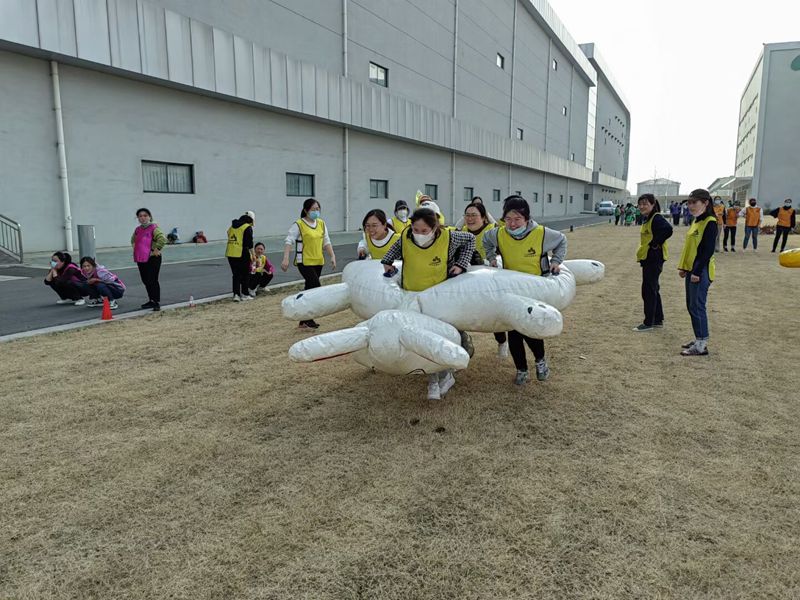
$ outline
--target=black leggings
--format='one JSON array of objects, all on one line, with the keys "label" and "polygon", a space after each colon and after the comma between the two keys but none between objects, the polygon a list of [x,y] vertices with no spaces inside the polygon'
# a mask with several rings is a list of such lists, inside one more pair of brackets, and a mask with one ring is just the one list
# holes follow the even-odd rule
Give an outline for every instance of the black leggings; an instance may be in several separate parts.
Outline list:
[{"label": "black leggings", "polygon": [[777,226],[775,232],[775,237],[772,250],[774,252],[778,246],[779,238],[783,237],[780,250],[783,252],[785,248],[787,241],[787,237],[792,228],[788,227]]},{"label": "black leggings", "polygon": [[[304,290],[307,290],[321,287],[320,276],[324,265],[316,265],[308,266],[301,264],[297,265],[299,271],[305,282]],[[313,322],[313,319],[305,321],[301,321],[300,324],[311,322]]]},{"label": "black leggings", "polygon": [[494,337],[498,344],[502,344],[506,342],[507,341],[507,337],[506,332],[494,332]]},{"label": "black leggings", "polygon": [[642,266],[642,288],[641,292],[644,306],[644,325],[650,326],[662,324],[664,320],[663,308],[660,293],[659,279],[663,268],[663,263],[659,262],[653,263],[644,263]]},{"label": "black leggings", "polygon": [[84,293],[85,291],[84,286],[71,282],[55,280],[49,281],[45,280],[45,284],[53,289],[58,295],[61,300],[78,300],[89,293]]},{"label": "black leggings", "polygon": [[269,284],[273,277],[273,274],[267,273],[266,271],[254,273],[249,275],[249,289],[254,290],[259,287],[264,288]]},{"label": "black leggings", "polygon": [[249,276],[249,267],[250,265],[249,254],[244,254],[240,257],[228,257],[228,260],[232,275],[232,291],[234,296],[239,296],[248,293],[247,287]]},{"label": "black leggings", "polygon": [[724,230],[723,247],[727,249],[729,234],[730,236],[731,244],[731,248],[735,248],[736,227],[725,226]]},{"label": "black leggings", "polygon": [[542,339],[537,339],[528,337],[514,330],[508,332],[508,336],[509,350],[518,371],[527,371],[528,368],[524,343],[531,349],[537,362],[545,358],[545,354],[544,343]]},{"label": "black leggings", "polygon": [[149,300],[156,303],[160,303],[160,285],[158,279],[162,260],[162,256],[150,256],[149,260],[144,263],[137,263],[141,279],[146,289]]}]

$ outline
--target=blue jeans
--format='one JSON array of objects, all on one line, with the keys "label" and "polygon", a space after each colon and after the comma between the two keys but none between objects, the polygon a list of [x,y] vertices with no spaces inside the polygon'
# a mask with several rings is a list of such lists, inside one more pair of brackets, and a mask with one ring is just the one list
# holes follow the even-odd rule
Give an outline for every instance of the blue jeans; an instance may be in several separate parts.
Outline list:
[{"label": "blue jeans", "polygon": [[109,300],[114,299],[118,299],[122,297],[124,293],[122,289],[116,286],[110,286],[104,283],[99,283],[92,285],[88,285],[88,293],[91,298],[107,297]]},{"label": "blue jeans", "polygon": [[758,240],[759,226],[746,226],[744,239],[743,248],[746,249],[750,238],[752,235],[753,247],[756,250],[758,245]]},{"label": "blue jeans", "polygon": [[687,272],[685,277],[686,297],[687,308],[690,315],[694,334],[697,339],[708,339],[709,335],[708,321],[706,309],[706,303],[708,291],[711,283],[707,269],[705,269],[700,276],[700,281],[697,283],[691,283],[691,273]]}]

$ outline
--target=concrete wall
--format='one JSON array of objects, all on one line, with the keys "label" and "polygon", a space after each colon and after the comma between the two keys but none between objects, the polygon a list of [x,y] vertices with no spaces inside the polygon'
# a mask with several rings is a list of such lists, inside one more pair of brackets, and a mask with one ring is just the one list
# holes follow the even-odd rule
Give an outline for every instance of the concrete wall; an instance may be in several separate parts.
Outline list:
[{"label": "concrete wall", "polygon": [[630,137],[628,112],[615,96],[608,81],[602,74],[598,74],[598,86],[595,155],[594,170],[622,179],[627,179],[628,158]]}]

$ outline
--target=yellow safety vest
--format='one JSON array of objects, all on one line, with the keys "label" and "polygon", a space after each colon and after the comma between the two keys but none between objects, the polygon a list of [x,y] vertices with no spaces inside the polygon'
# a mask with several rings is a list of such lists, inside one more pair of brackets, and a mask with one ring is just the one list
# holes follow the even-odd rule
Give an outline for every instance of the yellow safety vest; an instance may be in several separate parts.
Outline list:
[{"label": "yellow safety vest", "polygon": [[[655,217],[655,216],[649,219],[641,226],[640,235],[640,245],[637,251],[636,257],[637,261],[642,261],[646,259],[649,251],[649,245],[653,238],[652,229],[652,222]],[[668,250],[666,240],[661,247],[662,255],[665,262],[668,258]]]},{"label": "yellow safety vest", "polygon": [[369,235],[365,236],[369,254],[372,259],[381,260],[388,251],[400,237],[400,233],[392,233],[389,241],[384,245],[379,247],[374,244]]},{"label": "yellow safety vest", "polygon": [[498,250],[503,260],[503,268],[535,275],[542,275],[541,262],[543,251],[545,226],[539,225],[527,234],[524,238],[514,239],[505,227],[498,228],[497,239]]},{"label": "yellow safety vest", "polygon": [[[709,222],[716,222],[716,216],[709,216],[703,219],[695,219],[687,233],[683,249],[678,266],[680,270],[691,272],[696,258],[699,245],[703,237],[704,231]],[[709,264],[709,277],[712,282],[715,278],[715,259],[712,254]]]},{"label": "yellow safety vest", "polygon": [[471,232],[465,224],[461,230],[467,232],[472,233],[476,239],[476,250],[480,253],[481,259],[486,260],[486,253],[485,248],[483,244],[483,236],[485,232],[491,229],[495,228],[495,224],[489,223],[476,232]]},{"label": "yellow safety vest", "polygon": [[406,228],[410,226],[410,220],[408,219],[404,222],[394,215],[391,219],[392,226],[395,232],[399,234],[403,232]]},{"label": "yellow safety vest", "polygon": [[759,225],[761,216],[760,211],[761,211],[760,207],[752,207],[748,206],[746,209],[746,216],[745,225],[748,227],[756,227]]},{"label": "yellow safety vest", "polygon": [[[300,230],[300,239],[297,240],[296,246],[295,265],[300,264],[308,266],[324,265],[323,248],[323,243],[325,231],[325,222],[321,219],[317,219],[315,228],[310,226],[302,219],[298,219],[297,223]],[[302,250],[299,249],[302,243]],[[298,254],[301,258],[298,261]]]},{"label": "yellow safety vest", "polygon": [[441,230],[440,234],[429,248],[419,248],[406,232],[402,237],[402,252],[403,264],[401,285],[403,289],[411,291],[423,291],[447,279],[447,268],[450,234],[449,230]]},{"label": "yellow safety vest", "polygon": [[248,223],[246,223],[237,228],[229,227],[227,231],[227,242],[225,256],[237,258],[243,256],[243,241],[245,230],[252,225]]},{"label": "yellow safety vest", "polygon": [[777,225],[783,227],[791,227],[791,217],[793,213],[793,209],[781,207],[778,212],[777,220],[778,219]]}]

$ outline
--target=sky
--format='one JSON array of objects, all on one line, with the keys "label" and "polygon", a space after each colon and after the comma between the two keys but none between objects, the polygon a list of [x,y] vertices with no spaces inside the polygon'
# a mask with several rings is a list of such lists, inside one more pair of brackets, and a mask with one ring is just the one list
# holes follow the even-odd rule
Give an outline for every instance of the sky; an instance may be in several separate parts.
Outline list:
[{"label": "sky", "polygon": [[721,0],[672,0],[668,3],[645,0],[598,0],[591,2],[571,0],[548,0],[577,43],[594,42],[628,103],[631,114],[631,132],[628,189],[635,194],[637,182],[652,178],[654,174],[681,182],[681,193],[697,188],[707,188],[716,178],[734,174],[740,99],[764,44],[800,40],[800,4],[783,0],[762,0],[745,4]]}]

